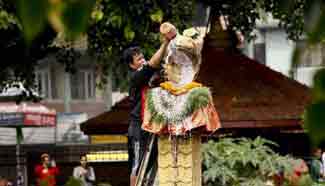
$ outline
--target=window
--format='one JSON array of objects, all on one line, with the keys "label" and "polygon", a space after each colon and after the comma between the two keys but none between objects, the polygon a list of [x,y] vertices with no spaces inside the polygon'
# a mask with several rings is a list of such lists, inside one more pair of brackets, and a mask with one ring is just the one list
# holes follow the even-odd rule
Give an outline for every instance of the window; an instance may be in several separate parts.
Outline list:
[{"label": "window", "polygon": [[254,43],[254,59],[263,64],[265,64],[266,55],[265,50],[265,43]]},{"label": "window", "polygon": [[313,79],[314,75],[317,71],[325,66],[325,53],[324,55],[325,49],[325,45],[321,45],[321,44],[314,46],[313,46],[306,48],[307,47],[306,43],[303,39],[302,41],[297,41],[296,43],[296,47],[302,51],[299,54],[299,61],[294,67],[295,79],[306,85],[311,86],[313,85]]},{"label": "window", "polygon": [[325,49],[325,45],[321,45],[321,44],[314,46],[310,47],[306,49],[306,44],[304,40],[300,41],[297,41],[296,44],[297,48],[303,49],[302,50],[300,58],[300,62],[298,65],[298,67],[317,67],[324,66],[325,64],[325,53],[324,55]]},{"label": "window", "polygon": [[37,90],[38,94],[44,98],[49,99],[53,98],[52,97],[51,92],[51,86],[50,74],[48,69],[44,69],[46,70],[36,70],[35,73],[35,80],[37,88]]},{"label": "window", "polygon": [[90,70],[81,70],[76,73],[72,75],[71,76],[71,93],[72,99],[81,99],[81,100],[94,98],[95,96],[95,75],[94,71]]},{"label": "window", "polygon": [[256,34],[256,39],[253,40],[248,43],[249,44],[247,50],[248,48],[248,55],[254,59],[258,62],[265,65],[266,63],[266,31],[261,29],[253,31],[255,32],[253,33]]}]

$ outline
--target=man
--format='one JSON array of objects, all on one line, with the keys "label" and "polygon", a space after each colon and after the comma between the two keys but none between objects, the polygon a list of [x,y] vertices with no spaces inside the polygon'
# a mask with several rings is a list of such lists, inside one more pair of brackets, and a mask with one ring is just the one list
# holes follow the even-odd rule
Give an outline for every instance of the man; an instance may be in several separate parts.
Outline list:
[{"label": "man", "polygon": [[322,151],[321,159],[322,167],[322,176],[325,180],[325,152],[323,148]]},{"label": "man", "polygon": [[57,168],[55,163],[53,159],[51,163],[50,160],[50,156],[47,154],[45,153],[41,155],[41,164],[36,166],[34,171],[37,178],[37,186],[47,185],[48,186],[56,186],[56,177],[59,173],[59,169]]},{"label": "man", "polygon": [[87,165],[87,157],[84,155],[83,154],[80,158],[80,163],[81,165],[74,168],[73,173],[73,177],[77,179],[80,179],[82,183],[82,186],[92,186],[95,181],[95,175],[93,167]]},{"label": "man", "polygon": [[320,160],[321,156],[321,149],[319,148],[314,148],[312,151],[312,158],[310,162],[310,175],[314,182],[319,182],[323,181],[322,178],[322,164]]},{"label": "man", "polygon": [[139,167],[140,166],[146,145],[147,144],[148,134],[141,130],[141,126],[142,122],[141,111],[141,97],[143,89],[148,86],[149,81],[160,66],[160,63],[166,50],[170,40],[174,38],[176,34],[176,30],[172,30],[167,33],[163,33],[163,42],[158,50],[151,58],[147,63],[139,47],[131,47],[125,50],[123,56],[124,60],[128,65],[131,71],[130,84],[129,92],[129,96],[131,103],[131,110],[129,122],[128,137],[128,142],[129,160],[131,168],[130,179],[130,186],[135,186]]}]

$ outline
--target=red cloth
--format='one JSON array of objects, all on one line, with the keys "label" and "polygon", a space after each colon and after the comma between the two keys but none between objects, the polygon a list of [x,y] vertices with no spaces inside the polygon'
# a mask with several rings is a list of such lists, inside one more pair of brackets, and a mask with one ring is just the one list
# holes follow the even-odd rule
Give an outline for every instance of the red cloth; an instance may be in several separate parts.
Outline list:
[{"label": "red cloth", "polygon": [[50,167],[46,172],[46,170],[43,165],[37,165],[35,168],[35,174],[37,178],[37,186],[40,186],[45,185],[41,183],[47,183],[47,186],[56,186],[56,178],[55,178],[59,173],[59,169],[56,167]]}]

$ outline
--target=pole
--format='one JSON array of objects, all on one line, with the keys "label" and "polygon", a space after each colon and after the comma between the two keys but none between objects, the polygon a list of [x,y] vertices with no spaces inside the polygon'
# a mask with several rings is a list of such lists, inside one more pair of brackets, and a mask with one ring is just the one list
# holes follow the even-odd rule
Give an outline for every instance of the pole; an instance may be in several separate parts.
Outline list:
[{"label": "pole", "polygon": [[20,155],[20,150],[21,146],[20,146],[22,138],[22,129],[23,128],[20,127],[16,128],[16,136],[17,134],[16,140],[17,144],[16,145],[16,163],[17,163],[16,167],[17,175],[16,180],[17,186],[24,186],[24,180],[23,173],[21,168]]},{"label": "pole", "polygon": [[64,77],[64,112],[71,112],[71,91],[70,78],[70,74],[67,72],[65,72]]},{"label": "pole", "polygon": [[[139,168],[138,175],[136,181],[136,186],[144,186],[145,177],[147,172],[146,172],[148,165],[149,159],[151,155],[151,153],[153,149],[154,143],[156,136],[155,134],[150,134],[149,138],[148,139],[149,142],[148,147],[144,153],[143,160],[142,158],[141,163]],[[154,176],[156,176],[155,174]]]}]

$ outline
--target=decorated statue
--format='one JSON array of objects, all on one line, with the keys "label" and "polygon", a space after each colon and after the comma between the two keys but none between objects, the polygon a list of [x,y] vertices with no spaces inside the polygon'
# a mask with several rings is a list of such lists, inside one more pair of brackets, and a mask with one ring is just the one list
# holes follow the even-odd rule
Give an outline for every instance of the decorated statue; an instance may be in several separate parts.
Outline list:
[{"label": "decorated statue", "polygon": [[[177,135],[184,135],[194,129],[202,126],[206,127],[207,131],[215,131],[219,126],[219,120],[216,112],[214,108],[212,98],[209,89],[201,84],[194,81],[197,73],[198,73],[201,61],[201,51],[203,42],[203,38],[197,30],[193,29],[189,29],[184,31],[183,35],[178,35],[170,42],[165,60],[164,68],[167,81],[161,83],[159,87],[148,90],[143,97],[144,101],[143,109],[144,117],[142,128],[152,133]],[[161,25],[161,32],[167,32],[173,25],[166,23]]]},{"label": "decorated statue", "polygon": [[[142,97],[142,105],[143,121],[142,128],[147,131],[159,135],[158,144],[158,178],[160,186],[165,185],[193,185],[197,186],[201,185],[201,170],[200,147],[201,139],[200,135],[204,132],[213,132],[220,127],[219,117],[214,107],[213,100],[209,88],[199,83],[194,81],[200,67],[201,61],[201,51],[203,44],[203,34],[202,30],[192,28],[184,31],[183,34],[177,34],[175,38],[170,42],[165,56],[164,73],[166,80],[157,87],[144,91]],[[166,34],[176,29],[171,23],[163,23],[160,28],[161,33]]]}]

